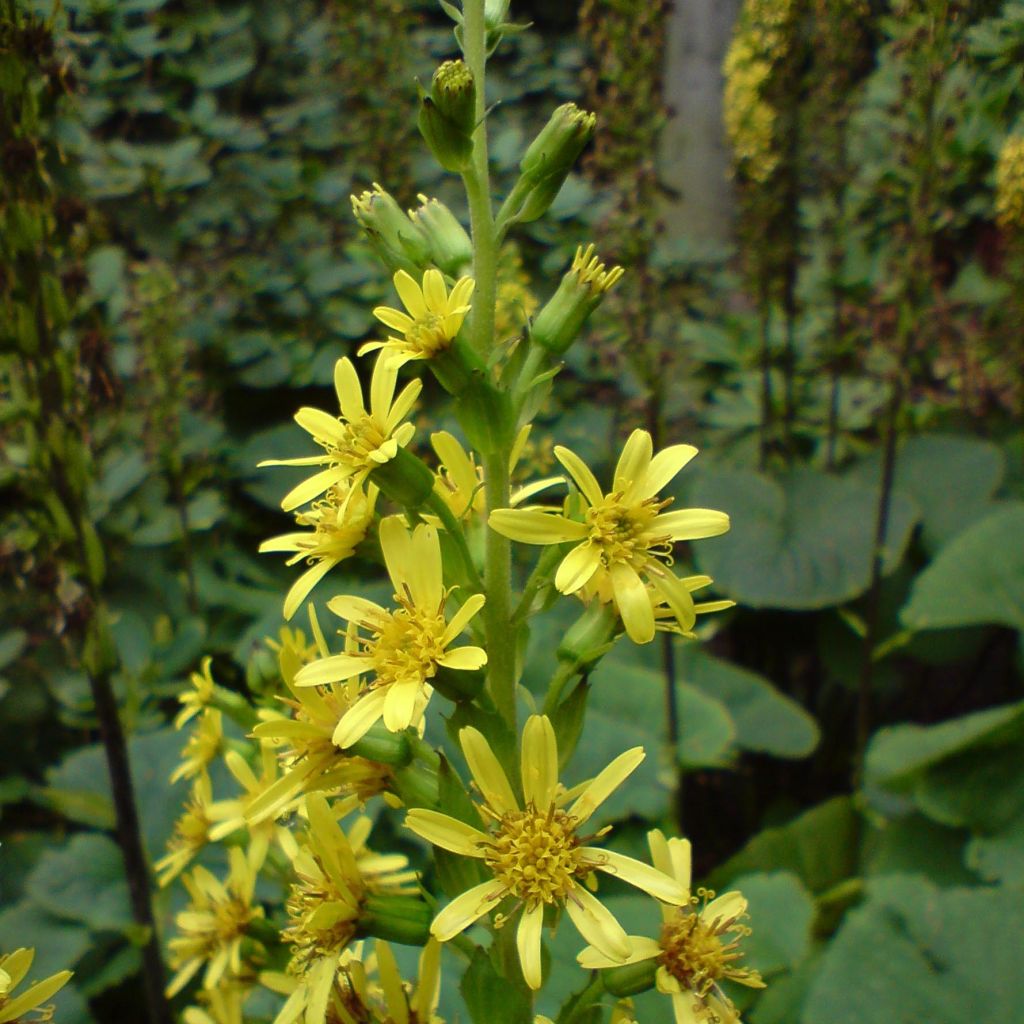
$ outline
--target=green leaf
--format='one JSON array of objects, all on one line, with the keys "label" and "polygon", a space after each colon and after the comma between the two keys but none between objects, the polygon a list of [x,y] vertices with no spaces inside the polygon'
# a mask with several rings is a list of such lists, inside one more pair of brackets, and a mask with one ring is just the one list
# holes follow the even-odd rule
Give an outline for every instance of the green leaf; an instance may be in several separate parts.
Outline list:
[{"label": "green leaf", "polygon": [[962,751],[981,746],[999,746],[1020,736],[1024,722],[1024,702],[979,711],[933,726],[909,724],[883,728],[874,735],[868,748],[865,763],[865,780],[867,785],[905,792],[917,782],[925,770]]},{"label": "green leaf", "polygon": [[523,988],[498,974],[485,951],[478,950],[462,977],[459,987],[474,1024],[530,1024],[532,1017],[530,1000]]},{"label": "green leaf", "polygon": [[1000,890],[973,888],[939,889],[923,880],[907,876],[894,876],[871,883],[866,904],[850,912],[825,954],[801,1017],[801,1024],[876,1024],[880,1021],[903,1022],[927,1021],[932,1024],[1002,1024],[1019,1018],[1024,999],[1024,975],[1019,968],[1019,954],[1024,945],[1024,902]]},{"label": "green leaf", "polygon": [[19,657],[27,645],[28,635],[23,629],[11,629],[0,634],[0,668],[4,668],[11,664]]},{"label": "green leaf", "polygon": [[714,871],[708,881],[717,890],[726,889],[731,880],[742,874],[767,870],[787,871],[796,875],[812,893],[820,894],[857,873],[857,841],[860,825],[850,797],[834,798],[809,810],[783,826],[767,829],[752,838],[741,851]]},{"label": "green leaf", "polygon": [[1013,821],[1003,830],[993,835],[977,836],[968,843],[965,855],[965,864],[985,879],[1019,887],[1024,886],[1024,814]]},{"label": "green leaf", "polygon": [[744,965],[756,968],[766,977],[793,969],[808,955],[811,943],[811,929],[815,913],[814,901],[799,877],[792,873],[779,871],[772,873],[761,872],[742,876],[730,882],[729,888],[739,890],[748,900],[749,923],[753,933],[743,940]]},{"label": "green leaf", "polygon": [[[895,465],[894,488],[914,501],[921,515],[924,544],[933,551],[988,510],[1005,474],[1005,457],[1000,448],[993,443],[976,438],[953,435],[923,435],[908,439],[899,447]],[[881,453],[877,452],[859,462],[851,471],[851,476],[867,483],[876,483],[881,473]]]},{"label": "green leaf", "polygon": [[1024,545],[1020,542],[1024,533],[1024,504],[1015,502],[1005,504],[959,534],[941,550],[934,560],[915,581],[909,601],[901,613],[901,619],[908,628],[922,630],[989,623],[1005,625],[1018,630],[1024,630]]},{"label": "green leaf", "polygon": [[[879,489],[854,480],[801,468],[775,479],[744,470],[717,470],[704,473],[690,486],[686,501],[691,505],[728,511],[733,524],[730,533],[694,544],[697,566],[716,580],[716,587],[746,606],[812,610],[848,601],[862,594],[870,584]],[[896,494],[891,507],[885,565],[888,572],[900,563],[917,515],[909,500]]]},{"label": "green leaf", "polygon": [[41,858],[26,883],[26,891],[36,904],[54,916],[79,922],[96,931],[121,931],[131,925],[130,903],[121,852],[115,843],[105,835],[94,833],[83,833],[73,837],[64,848],[48,850]]},{"label": "green leaf", "polygon": [[818,744],[819,730],[814,718],[798,703],[778,690],[764,677],[711,655],[697,643],[683,643],[676,648],[676,668],[679,677],[706,695],[722,702],[727,709],[735,726],[737,745],[747,750],[772,754],[780,757],[799,758],[808,756]]},{"label": "green leaf", "polygon": [[863,856],[863,870],[866,875],[875,876],[909,873],[921,875],[940,885],[958,885],[969,884],[978,880],[964,867],[963,858],[967,833],[963,830],[949,828],[936,823],[921,814],[913,813],[894,819],[875,822],[865,838]]}]

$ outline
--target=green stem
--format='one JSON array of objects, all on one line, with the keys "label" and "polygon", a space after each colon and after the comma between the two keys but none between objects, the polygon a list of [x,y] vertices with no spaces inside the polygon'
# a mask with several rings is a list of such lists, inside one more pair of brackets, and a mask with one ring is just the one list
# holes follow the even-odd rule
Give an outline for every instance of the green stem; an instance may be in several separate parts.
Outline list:
[{"label": "green stem", "polygon": [[[488,680],[491,695],[499,712],[515,732],[516,726],[515,631],[512,625],[511,594],[511,546],[509,541],[488,526],[486,536],[486,560],[485,577],[487,601],[484,609],[487,639],[488,665]],[[484,456],[485,493],[488,515],[493,509],[509,507],[508,451]]]},{"label": "green stem", "polygon": [[530,613],[533,602],[541,588],[549,582],[552,572],[563,556],[562,548],[558,545],[550,545],[545,547],[527,581],[521,598],[512,614],[512,623],[518,624],[526,621]]},{"label": "green stem", "polygon": [[426,504],[440,520],[445,530],[455,543],[459,551],[471,587],[477,592],[484,592],[484,584],[480,577],[468,546],[462,526],[446,502],[435,491],[431,495]]},{"label": "green stem", "polygon": [[550,716],[556,709],[566,685],[572,678],[581,672],[581,667],[577,661],[560,660],[556,671],[549,684],[543,707],[543,713]]}]

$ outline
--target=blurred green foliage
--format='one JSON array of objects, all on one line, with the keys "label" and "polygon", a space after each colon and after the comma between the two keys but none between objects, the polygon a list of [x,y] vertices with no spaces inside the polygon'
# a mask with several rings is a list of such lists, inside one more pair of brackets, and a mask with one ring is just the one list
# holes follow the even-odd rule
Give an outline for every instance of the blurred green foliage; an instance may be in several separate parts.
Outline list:
[{"label": "blurred green foliage", "polygon": [[[739,885],[751,900],[751,961],[772,984],[747,1010],[752,1024],[866,1024],[877,1020],[1006,1021],[1019,1017],[1024,863],[1024,645],[1024,436],[1021,432],[1024,251],[995,217],[995,163],[1007,138],[1024,132],[1024,3],[838,3],[795,3],[785,64],[765,95],[783,109],[780,178],[740,182],[740,249],[734,254],[657,232],[653,178],[628,164],[572,175],[546,220],[528,226],[519,249],[540,295],[551,292],[578,236],[607,234],[644,274],[621,308],[643,322],[596,324],[590,344],[569,353],[561,405],[544,410],[552,435],[596,464],[637,420],[703,449],[677,499],[731,512],[733,531],[696,549],[696,562],[739,607],[705,628],[704,645],[616,650],[588,681],[590,715],[573,769],[576,778],[637,742],[650,751],[631,800],[607,803],[625,850],[639,849],[648,824],[674,820],[694,839],[698,870],[718,888]],[[273,677],[260,642],[278,631],[287,570],[255,554],[259,540],[280,529],[281,480],[256,473],[258,458],[299,454],[290,411],[328,386],[334,361],[364,340],[388,286],[348,213],[348,196],[380,178],[407,205],[420,190],[464,209],[412,134],[415,88],[453,48],[448,24],[430,2],[301,0],[286,6],[258,0],[65,0],[54,18],[55,64],[76,89],[48,129],[64,157],[49,170],[83,241],[66,255],[61,285],[71,307],[62,337],[83,395],[83,439],[93,459],[87,506],[109,563],[104,587],[118,663],[113,680],[128,731],[145,844],[152,859],[161,855],[186,791],[167,782],[183,742],[168,720],[187,673],[211,653],[219,683],[257,691]],[[18,388],[17,298],[10,260],[0,267],[3,349],[0,689],[0,941],[36,946],[40,973],[76,965],[76,980],[56,999],[62,1024],[119,1020],[137,1004],[139,953],[113,830],[113,811],[87,678],[70,642],[86,607],[50,520],[31,508]],[[527,139],[556,103],[582,98],[584,65],[603,69],[588,87],[602,95],[631,36],[621,28],[621,3],[589,2],[587,19],[619,26],[582,44],[572,17],[534,3],[535,29],[509,38],[494,66],[492,138],[499,192],[506,188]],[[550,675],[551,637],[533,636],[523,682],[536,693]],[[346,588],[371,593],[376,568],[356,562]],[[12,39],[0,36],[0,94],[9,93]],[[871,732],[860,771],[856,720],[866,699]],[[639,899],[612,897],[624,923],[643,913]],[[450,1020],[462,1004],[452,985],[441,1007]],[[888,509],[881,552],[875,548],[879,502]],[[641,1020],[660,1020],[665,1006],[640,1002]],[[886,438],[892,437],[893,475],[885,484]],[[173,898],[159,894],[159,915],[168,922]]]}]

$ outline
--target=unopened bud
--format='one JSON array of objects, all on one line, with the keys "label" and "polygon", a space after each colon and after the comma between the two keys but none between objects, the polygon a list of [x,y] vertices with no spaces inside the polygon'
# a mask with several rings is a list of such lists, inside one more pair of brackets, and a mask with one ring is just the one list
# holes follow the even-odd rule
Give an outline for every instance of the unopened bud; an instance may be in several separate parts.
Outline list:
[{"label": "unopened bud", "polygon": [[419,195],[420,207],[409,211],[409,217],[422,231],[429,243],[431,260],[441,271],[456,278],[473,260],[473,249],[470,237],[463,226],[446,206],[438,200]]},{"label": "unopened bud", "polygon": [[354,744],[346,749],[346,753],[358,756],[379,763],[402,768],[411,761],[412,753],[407,733],[403,731],[399,732],[390,732],[382,722],[377,722]]},{"label": "unopened bud", "polygon": [[433,914],[431,909],[421,897],[415,896],[383,895],[369,894],[364,900],[359,919],[359,928],[362,933],[407,945],[421,946],[426,944],[430,936],[429,928]]},{"label": "unopened bud", "polygon": [[353,212],[357,220],[377,254],[389,269],[394,272],[400,269],[419,277],[428,265],[431,257],[431,245],[422,226],[412,220],[405,214],[391,195],[375,184],[372,191],[365,191],[359,196],[351,196]]},{"label": "unopened bud", "polygon": [[617,282],[624,272],[619,265],[608,270],[595,254],[595,247],[591,244],[585,250],[579,246],[570,269],[566,272],[555,293],[538,315],[531,328],[530,335],[532,340],[556,354],[564,353],[576,338],[590,314],[600,303],[605,293]]},{"label": "unopened bud", "polygon": [[470,68],[461,60],[443,62],[434,74],[429,94],[422,95],[418,123],[420,131],[435,157],[444,169],[454,172],[461,172],[469,167],[473,150],[473,135],[476,124],[476,85]]},{"label": "unopened bud", "polygon": [[618,619],[612,605],[598,601],[592,601],[564,635],[557,649],[558,660],[571,662],[581,667],[589,665],[596,661],[605,654],[613,642],[618,624]]},{"label": "unopened bud", "polygon": [[374,469],[370,476],[371,482],[378,486],[385,496],[407,510],[419,509],[430,497],[434,490],[435,480],[434,474],[423,461],[405,449],[400,447],[393,458]]},{"label": "unopened bud", "polygon": [[481,671],[450,670],[440,666],[431,681],[432,686],[446,698],[455,702],[462,702],[471,700],[478,695],[483,688],[485,680],[485,674]]},{"label": "unopened bud", "polygon": [[658,966],[657,959],[653,958],[624,966],[604,969],[600,972],[605,988],[609,993],[618,997],[625,997],[647,991],[655,986],[656,974]]}]

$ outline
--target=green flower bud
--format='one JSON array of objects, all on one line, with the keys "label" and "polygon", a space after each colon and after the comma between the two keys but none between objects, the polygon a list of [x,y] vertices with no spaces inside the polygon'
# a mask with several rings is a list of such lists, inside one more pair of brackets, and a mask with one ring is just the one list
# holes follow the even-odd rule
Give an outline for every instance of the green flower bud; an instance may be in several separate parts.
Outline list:
[{"label": "green flower bud", "polygon": [[431,257],[431,244],[422,226],[408,217],[391,195],[382,189],[378,184],[374,184],[373,190],[351,197],[353,212],[375,251],[392,273],[401,269],[418,277],[429,264]]},{"label": "green flower bud", "polygon": [[604,295],[623,276],[623,269],[617,266],[608,270],[595,254],[595,248],[592,243],[586,249],[578,248],[571,267],[564,276],[556,292],[540,312],[531,327],[530,334],[532,340],[556,354],[564,353],[576,338],[588,317],[600,303]]},{"label": "green flower bud", "polygon": [[359,919],[361,933],[407,945],[421,946],[426,944],[430,936],[429,927],[433,914],[431,909],[421,897],[415,896],[383,895],[368,894],[364,901]]},{"label": "green flower bud", "polygon": [[618,618],[611,604],[598,601],[593,601],[564,635],[557,649],[557,656],[559,660],[570,662],[581,667],[590,665],[604,655],[613,642],[618,624]]},{"label": "green flower bud", "polygon": [[422,95],[418,123],[419,129],[435,157],[444,169],[454,172],[461,172],[469,167],[473,150],[473,135],[476,124],[476,87],[472,72],[462,60],[444,62],[433,75],[430,93]]},{"label": "green flower bud", "polygon": [[601,971],[602,980],[606,989],[609,993],[618,997],[625,997],[647,991],[654,987],[658,964],[656,957],[623,966],[605,969]]},{"label": "green flower bud", "polygon": [[484,686],[485,678],[485,673],[481,671],[454,671],[443,667],[438,668],[437,673],[431,680],[434,689],[448,699],[458,703],[471,700],[478,695]]},{"label": "green flower bud", "polygon": [[384,495],[407,510],[419,509],[427,500],[433,491],[435,483],[434,475],[424,462],[401,446],[393,458],[374,469],[371,473],[369,479],[378,486]]},{"label": "green flower bud", "polygon": [[412,752],[406,732],[391,732],[384,725],[382,721],[378,721],[354,744],[345,751],[372,761],[397,767],[403,767],[411,762]]},{"label": "green flower bud", "polygon": [[409,211],[409,218],[423,233],[429,242],[431,259],[440,270],[452,277],[459,277],[461,273],[473,260],[473,249],[470,237],[463,226],[446,206],[436,199],[429,199],[423,195],[419,195],[420,207]]}]

